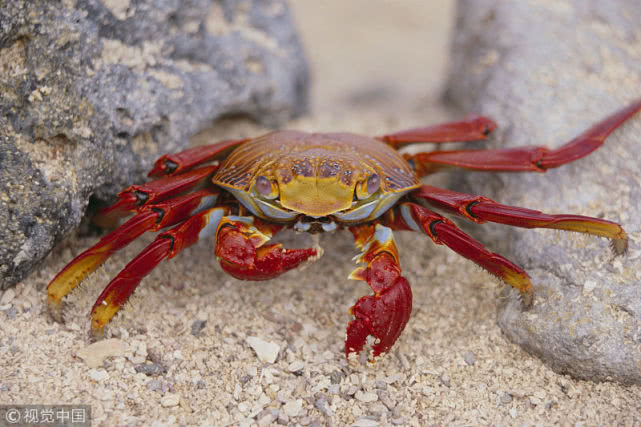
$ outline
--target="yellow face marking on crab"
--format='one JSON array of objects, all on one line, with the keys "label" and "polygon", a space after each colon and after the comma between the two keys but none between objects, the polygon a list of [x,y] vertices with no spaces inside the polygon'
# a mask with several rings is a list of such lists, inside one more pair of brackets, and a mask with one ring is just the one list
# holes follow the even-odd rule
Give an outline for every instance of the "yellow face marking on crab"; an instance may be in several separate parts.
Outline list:
[{"label": "yellow face marking on crab", "polygon": [[354,190],[351,186],[347,186],[334,179],[313,177],[298,176],[294,178],[287,183],[279,182],[280,192],[280,202],[281,206],[287,209],[303,213],[313,217],[321,217],[329,215],[339,211],[349,209],[352,205]]}]

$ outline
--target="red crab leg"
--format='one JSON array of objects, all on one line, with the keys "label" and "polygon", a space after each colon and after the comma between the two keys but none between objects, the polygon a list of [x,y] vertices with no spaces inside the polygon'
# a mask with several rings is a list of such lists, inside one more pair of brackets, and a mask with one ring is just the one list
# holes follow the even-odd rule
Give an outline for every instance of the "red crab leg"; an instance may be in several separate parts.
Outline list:
[{"label": "red crab leg", "polygon": [[628,244],[627,235],[619,224],[606,220],[584,216],[563,214],[559,215],[550,215],[534,210],[500,204],[485,197],[466,194],[425,185],[413,192],[411,196],[425,200],[434,206],[451,212],[464,217],[476,223],[483,223],[487,221],[525,228],[548,228],[579,232],[604,237],[611,239],[613,250],[618,256],[626,252]]},{"label": "red crab leg", "polygon": [[140,208],[194,189],[209,182],[212,175],[216,168],[215,166],[207,166],[187,172],[181,175],[164,177],[139,185],[133,185],[122,191],[118,195],[118,201],[111,206],[100,210],[93,221],[99,225],[110,225],[113,221],[126,215],[130,212]]},{"label": "red crab leg", "polygon": [[496,123],[487,117],[481,116],[470,116],[461,121],[450,122],[431,126],[411,129],[377,137],[375,138],[387,143],[395,148],[399,148],[411,143],[424,142],[434,143],[455,142],[474,141],[487,139],[488,135],[496,128]]},{"label": "red crab leg", "polygon": [[299,265],[300,263],[317,254],[317,249],[296,249],[290,250],[282,249],[280,245],[262,246],[281,226],[261,223],[254,227],[253,218],[224,216],[230,212],[228,207],[215,207],[196,214],[181,224],[161,234],[117,275],[102,292],[94,305],[91,313],[92,323],[92,332],[96,335],[100,335],[104,327],[126,302],[142,279],[165,258],[173,258],[181,251],[201,239],[216,235],[216,256],[221,258],[221,264],[224,269],[236,277],[248,280],[263,280],[273,277]]},{"label": "red crab leg", "polygon": [[391,229],[380,224],[367,224],[350,227],[355,239],[356,244],[364,253],[357,258],[357,262],[367,263],[367,267],[358,267],[350,274],[349,279],[366,281],[373,291],[375,295],[368,295],[359,299],[349,312],[356,317],[348,324],[345,345],[345,353],[348,358],[350,353],[360,353],[366,344],[367,336],[372,335],[378,340],[373,346],[373,358],[388,351],[396,341],[404,329],[409,319],[412,308],[412,293],[408,281],[402,276],[398,256]]},{"label": "red crab leg", "polygon": [[101,335],[105,326],[126,302],[144,277],[150,272],[165,258],[173,258],[182,250],[190,246],[199,240],[215,235],[218,226],[223,216],[229,212],[229,207],[216,207],[208,209],[196,214],[187,220],[171,229],[162,233],[124,268],[107,286],[100,295],[94,305],[91,312],[91,330],[94,335]]},{"label": "red crab leg", "polygon": [[218,196],[218,190],[201,190],[201,191],[146,207],[139,213],[112,232],[103,237],[99,242],[79,255],[54,277],[48,286],[48,303],[50,312],[56,320],[61,321],[61,300],[67,295],[83,280],[107,260],[111,255],[131,242],[147,231],[157,231],[163,228],[174,225],[181,221],[198,212],[213,206]]},{"label": "red crab leg", "polygon": [[237,139],[235,140],[226,140],[213,144],[194,147],[177,153],[164,155],[155,161],[154,167],[148,174],[149,177],[156,177],[166,175],[175,175],[183,172],[203,163],[221,159],[233,149],[249,139]]},{"label": "red crab leg", "polygon": [[480,243],[460,230],[448,219],[419,205],[412,203],[402,203],[394,213],[392,228],[404,230],[411,230],[425,233],[437,244],[444,244],[462,256],[474,262],[489,272],[521,292],[525,307],[531,306],[533,299],[533,290],[529,276],[524,270],[505,258],[488,250]]},{"label": "red crab leg", "polygon": [[282,226],[266,223],[252,217],[227,217],[222,220],[217,237],[215,253],[223,269],[232,276],[242,280],[265,280],[270,279],[298,266],[305,261],[312,261],[319,258],[322,254],[321,248],[290,249],[284,249],[281,244],[264,245]]},{"label": "red crab leg", "polygon": [[548,169],[558,167],[586,156],[601,146],[606,138],[618,127],[635,114],[641,110],[641,98],[630,105],[616,112],[590,128],[569,142],[556,149],[549,149],[545,147],[535,146],[487,150],[467,150],[439,151],[409,155],[405,155],[406,159],[414,164],[418,174],[422,176],[447,166],[484,171],[531,171],[544,172]]}]

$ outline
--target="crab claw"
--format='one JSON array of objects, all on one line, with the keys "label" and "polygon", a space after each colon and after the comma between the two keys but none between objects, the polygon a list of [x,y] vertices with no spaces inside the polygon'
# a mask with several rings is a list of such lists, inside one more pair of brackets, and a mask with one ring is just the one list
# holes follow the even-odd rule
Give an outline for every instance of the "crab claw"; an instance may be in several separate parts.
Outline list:
[{"label": "crab claw", "polygon": [[364,253],[356,260],[368,263],[367,267],[358,267],[350,274],[349,279],[366,281],[375,294],[360,298],[350,311],[356,318],[348,324],[345,351],[347,357],[352,353],[360,353],[367,342],[367,337],[371,335],[376,338],[373,348],[373,358],[390,349],[403,331],[409,319],[412,308],[412,294],[409,283],[401,274],[401,270],[398,260],[398,256],[392,233],[390,229],[379,224],[374,227],[370,225],[352,227],[351,230],[355,238],[356,243]]},{"label": "crab claw", "polygon": [[366,343],[367,336],[371,335],[376,338],[376,342],[373,346],[373,357],[377,356],[388,351],[396,341],[404,329],[409,319],[412,308],[412,295],[409,283],[405,278],[401,276],[401,272],[393,257],[386,253],[382,253],[375,258],[367,268],[357,270],[349,278],[366,280],[376,294],[360,298],[350,311],[356,317],[348,324],[345,351],[347,358],[350,353],[360,353]]},{"label": "crab claw", "polygon": [[311,258],[321,256],[321,248],[285,249],[279,244],[263,245],[271,236],[270,230],[260,230],[253,225],[233,221],[229,222],[229,226],[221,227],[218,234],[215,252],[220,261],[221,266],[227,273],[241,280],[268,280],[294,268]]}]

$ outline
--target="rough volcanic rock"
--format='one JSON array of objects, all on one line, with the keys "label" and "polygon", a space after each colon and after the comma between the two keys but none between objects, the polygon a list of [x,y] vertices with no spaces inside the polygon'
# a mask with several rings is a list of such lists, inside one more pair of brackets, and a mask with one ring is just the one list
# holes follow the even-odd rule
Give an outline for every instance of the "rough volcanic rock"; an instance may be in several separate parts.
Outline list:
[{"label": "rough volcanic rock", "polygon": [[264,122],[276,124],[305,109],[308,77],[305,59],[287,7],[283,1],[163,0],[144,2],[129,0],[70,0],[55,2],[44,0],[3,1],[0,10],[0,242],[0,290],[20,280],[47,254],[57,240],[79,223],[91,194],[106,200],[128,184],[143,180],[143,173],[159,154],[185,148],[189,136],[210,125],[219,115],[242,114]]},{"label": "rough volcanic rock", "polygon": [[[466,173],[461,190],[485,195],[501,202],[556,213],[573,213],[606,218],[623,224],[630,237],[630,250],[626,256],[613,258],[606,240],[581,237],[568,233],[489,226],[497,240],[493,246],[531,273],[536,292],[536,303],[530,311],[523,311],[513,293],[500,307],[498,317],[500,326],[509,338],[543,360],[556,371],[591,380],[614,380],[626,383],[641,383],[641,215],[641,162],[639,158],[641,135],[641,114],[607,139],[604,147],[584,159],[543,174],[514,174]],[[641,3],[635,0],[620,1],[460,0],[448,98],[466,112],[479,112],[494,117],[501,127],[489,144],[493,147],[513,147],[525,145],[544,145],[558,147],[600,119],[641,96]]]}]

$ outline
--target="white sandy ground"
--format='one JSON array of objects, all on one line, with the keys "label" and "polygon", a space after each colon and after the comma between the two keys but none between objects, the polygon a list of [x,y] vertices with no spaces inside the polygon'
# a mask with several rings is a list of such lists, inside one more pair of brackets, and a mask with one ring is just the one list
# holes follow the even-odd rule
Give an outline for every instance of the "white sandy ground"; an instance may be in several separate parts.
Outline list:
[{"label": "white sandy ground", "polygon": [[[315,263],[269,282],[241,282],[225,275],[212,257],[212,242],[203,241],[156,269],[137,290],[133,303],[109,326],[109,350],[114,356],[96,360],[100,353],[87,339],[89,309],[103,286],[151,239],[151,235],[119,253],[67,300],[65,325],[50,322],[45,311],[46,284],[66,263],[98,239],[72,237],[57,247],[42,268],[16,287],[0,297],[0,403],[79,403],[92,405],[95,425],[325,425],[475,425],[482,424],[641,425],[641,387],[579,381],[553,372],[504,338],[494,319],[500,286],[470,263],[415,233],[396,234],[404,273],[413,285],[414,307],[412,318],[392,353],[372,364],[345,361],[343,346],[349,306],[369,291],[365,283],[345,279],[354,266],[350,259],[356,252],[349,233],[342,231],[319,239],[326,254]],[[442,76],[451,6],[441,9],[416,1],[399,4],[388,2],[354,2],[355,6],[342,12],[335,8],[338,0],[317,11],[311,2],[297,3],[296,10],[312,62],[315,80],[312,114],[293,123],[291,127],[313,130],[345,130],[373,134],[445,119],[449,115],[435,103]],[[245,121],[227,121],[194,139],[194,144],[220,138],[260,134],[264,129]],[[276,362],[262,362],[247,341],[252,336],[277,346]],[[371,23],[370,37],[341,35],[339,29]],[[314,244],[310,236],[287,233],[280,240],[297,247]],[[371,73],[359,66],[374,57],[388,68]],[[541,244],[554,244],[554,232],[523,230],[540,235]],[[322,22],[330,22],[334,32],[323,31]],[[404,62],[408,51],[416,51],[414,60]],[[402,45],[401,53],[394,52],[391,42]],[[204,321],[204,326],[197,336],[191,332]],[[135,371],[143,366],[153,375]],[[425,84],[428,75],[441,76]],[[338,48],[337,58],[330,47]]]}]

